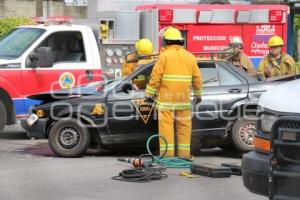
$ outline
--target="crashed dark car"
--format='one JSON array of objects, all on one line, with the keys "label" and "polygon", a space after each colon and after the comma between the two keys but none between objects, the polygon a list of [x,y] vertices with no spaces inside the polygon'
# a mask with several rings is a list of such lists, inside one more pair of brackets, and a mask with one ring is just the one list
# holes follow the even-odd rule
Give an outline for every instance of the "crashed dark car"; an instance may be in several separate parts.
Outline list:
[{"label": "crashed dark car", "polygon": [[[144,148],[147,138],[158,133],[158,128],[156,111],[151,109],[143,102],[145,89],[136,87],[135,81],[141,77],[146,77],[145,81],[149,79],[154,62],[139,67],[132,75],[111,82],[95,84],[94,85],[34,95],[28,98],[41,101],[41,104],[33,108],[28,118],[21,121],[22,126],[28,131],[28,136],[36,138],[48,138],[51,149],[58,155],[64,157],[77,157],[83,154],[91,146],[111,150]],[[222,61],[199,61],[198,65],[202,73],[204,83],[203,100],[200,104],[193,104],[192,110],[193,114],[192,119],[193,123],[192,132],[192,153],[197,152],[202,148],[220,147],[224,149],[230,149],[234,148],[242,152],[250,151],[253,147],[253,136],[256,131],[255,117],[258,99],[263,92],[289,79],[288,78],[275,81],[262,81],[254,78],[238,68]],[[191,102],[194,97],[191,93]]]}]

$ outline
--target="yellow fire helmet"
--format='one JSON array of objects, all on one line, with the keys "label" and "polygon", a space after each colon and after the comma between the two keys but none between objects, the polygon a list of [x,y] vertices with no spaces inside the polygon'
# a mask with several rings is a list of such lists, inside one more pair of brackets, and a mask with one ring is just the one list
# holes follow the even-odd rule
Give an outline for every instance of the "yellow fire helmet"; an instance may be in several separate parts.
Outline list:
[{"label": "yellow fire helmet", "polygon": [[135,43],[135,47],[136,49],[138,54],[141,55],[149,55],[153,53],[154,48],[152,42],[148,39],[144,38],[139,40]]},{"label": "yellow fire helmet", "polygon": [[281,46],[285,45],[284,44],[284,43],[283,39],[279,36],[272,36],[268,41],[268,47]]},{"label": "yellow fire helmet", "polygon": [[173,27],[169,27],[165,29],[163,33],[163,37],[165,40],[180,41],[184,40],[180,31],[177,29]]}]

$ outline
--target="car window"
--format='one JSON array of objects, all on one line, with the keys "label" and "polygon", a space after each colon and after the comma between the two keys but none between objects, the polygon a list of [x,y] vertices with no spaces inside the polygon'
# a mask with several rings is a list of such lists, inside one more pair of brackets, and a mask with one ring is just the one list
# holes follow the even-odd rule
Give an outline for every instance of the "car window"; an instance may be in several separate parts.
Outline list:
[{"label": "car window", "polygon": [[200,68],[200,70],[202,74],[203,81],[204,87],[220,86],[219,85],[219,80],[217,70],[216,68]]},{"label": "car window", "polygon": [[31,45],[46,31],[44,29],[30,28],[17,28],[12,31],[8,34],[0,39],[0,58],[11,59],[9,58],[14,59],[18,57]]},{"label": "car window", "polygon": [[209,62],[204,62],[202,63],[198,63],[198,67],[199,67],[201,72],[204,86],[205,87],[220,86],[219,81],[217,69],[215,63]]},{"label": "car window", "polygon": [[149,81],[153,66],[149,67],[148,67],[143,70],[142,71],[131,78],[132,83],[133,83],[138,90],[145,90],[146,86],[148,82]]},{"label": "car window", "polygon": [[62,62],[82,62],[86,61],[85,51],[83,41],[82,34],[78,31],[71,31],[63,32],[65,31],[62,31],[51,34],[32,52],[35,53],[37,48],[42,47],[50,47],[52,51],[53,58],[53,62],[55,63]]},{"label": "car window", "polygon": [[217,68],[218,70],[220,82],[220,85],[226,86],[227,85],[238,85],[242,83],[236,76],[229,71],[222,67],[218,66]]}]

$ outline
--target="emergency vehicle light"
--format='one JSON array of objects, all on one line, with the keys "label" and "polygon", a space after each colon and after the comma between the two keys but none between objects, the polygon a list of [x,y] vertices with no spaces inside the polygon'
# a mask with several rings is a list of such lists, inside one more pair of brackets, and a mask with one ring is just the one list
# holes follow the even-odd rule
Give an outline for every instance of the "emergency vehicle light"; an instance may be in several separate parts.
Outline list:
[{"label": "emergency vehicle light", "polygon": [[159,10],[159,16],[158,14],[159,18],[159,22],[172,22],[173,20],[173,10]]},{"label": "emergency vehicle light", "polygon": [[71,23],[73,19],[71,16],[52,16],[48,17],[32,17],[31,19],[36,23],[44,24],[45,23],[56,23],[60,24],[67,23]]},{"label": "emergency vehicle light", "polygon": [[283,18],[283,11],[281,10],[270,10],[269,13],[269,21],[272,22],[282,22]]}]

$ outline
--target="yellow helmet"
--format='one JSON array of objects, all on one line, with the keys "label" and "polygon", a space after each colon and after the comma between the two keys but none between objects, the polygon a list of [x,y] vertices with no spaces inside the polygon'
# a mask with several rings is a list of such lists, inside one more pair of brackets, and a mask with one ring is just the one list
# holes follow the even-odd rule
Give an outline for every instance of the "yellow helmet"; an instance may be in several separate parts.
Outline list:
[{"label": "yellow helmet", "polygon": [[268,41],[268,47],[281,46],[285,45],[284,44],[284,43],[283,39],[279,36],[272,36]]},{"label": "yellow helmet", "polygon": [[154,48],[152,42],[148,39],[144,38],[139,40],[135,43],[135,47],[136,49],[138,54],[141,55],[148,55],[153,53]]},{"label": "yellow helmet", "polygon": [[181,32],[177,29],[173,27],[168,27],[170,28],[166,28],[163,33],[163,38],[166,40],[170,40],[177,41],[184,40],[181,34]]}]

